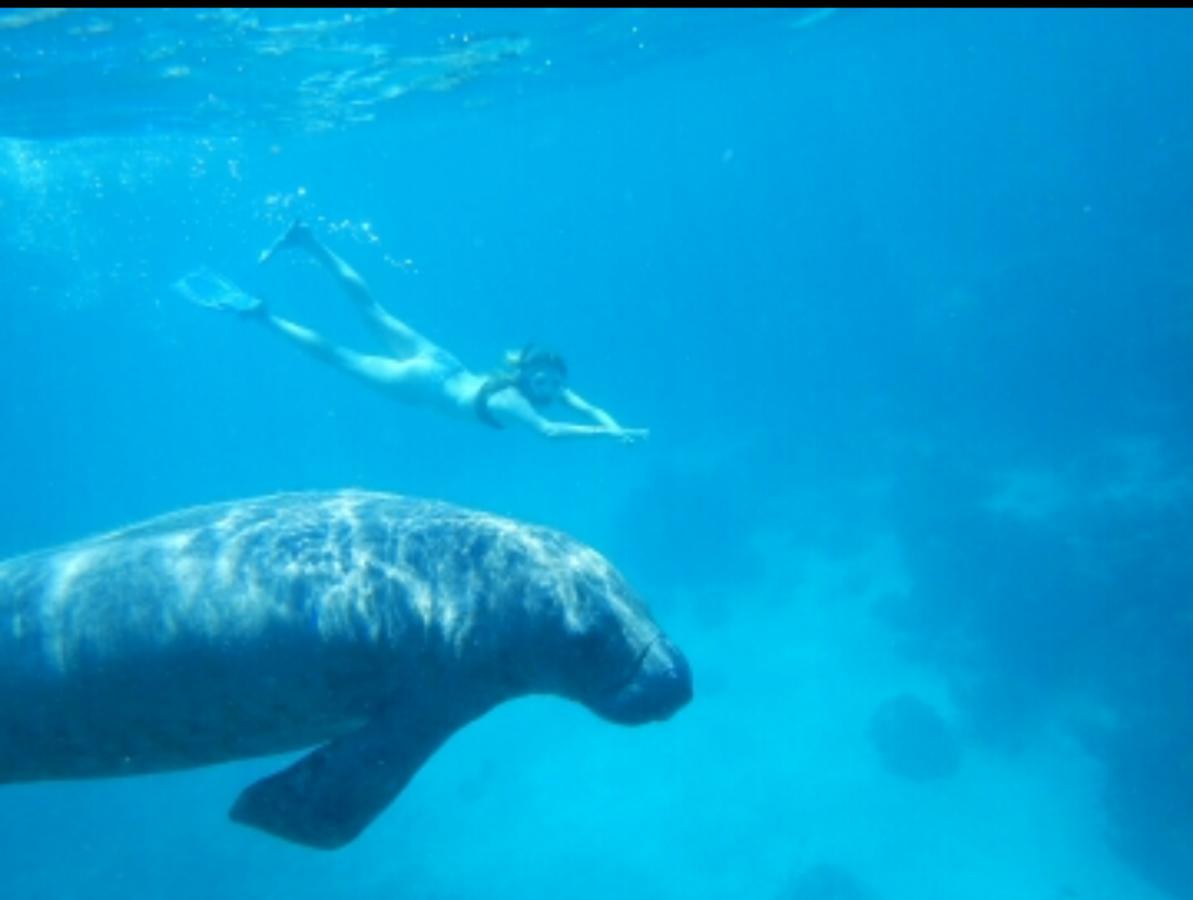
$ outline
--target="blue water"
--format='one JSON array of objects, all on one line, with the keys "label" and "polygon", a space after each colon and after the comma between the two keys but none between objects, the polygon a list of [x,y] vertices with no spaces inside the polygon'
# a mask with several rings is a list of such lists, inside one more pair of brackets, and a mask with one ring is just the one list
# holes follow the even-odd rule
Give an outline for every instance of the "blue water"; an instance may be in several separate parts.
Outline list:
[{"label": "blue water", "polygon": [[[1092,900],[1193,899],[1193,433],[1193,13],[1172,12],[645,11],[14,11],[0,12],[0,557],[66,541],[192,504],[298,489],[354,486],[438,498],[564,529],[611,557],[693,662],[696,700],[666,724],[622,730],[558,699],[519,700],[460,732],[358,841],[333,855],[297,848],[226,821],[236,793],[283,762],[269,759],[139,779],[7,786],[0,790],[0,896],[17,898],[242,897],[684,897]],[[274,309],[361,350],[381,351],[325,275],[295,254],[259,268],[255,257],[296,215],[307,219],[397,313],[482,372],[530,338],[563,348],[576,389],[627,425],[651,428],[647,443],[553,442],[403,407],[244,321],[183,302],[170,284],[203,264],[269,299]],[[928,711],[885,730],[874,714],[897,696],[914,695]]]}]

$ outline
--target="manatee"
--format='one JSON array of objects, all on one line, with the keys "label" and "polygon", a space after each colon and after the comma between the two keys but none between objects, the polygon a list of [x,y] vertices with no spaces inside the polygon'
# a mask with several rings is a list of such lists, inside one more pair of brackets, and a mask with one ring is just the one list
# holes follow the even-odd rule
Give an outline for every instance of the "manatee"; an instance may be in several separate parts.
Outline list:
[{"label": "manatee", "polygon": [[692,698],[689,665],[616,570],[600,554],[559,532],[433,501],[357,491],[279,495],[184,510],[102,536],[0,563],[0,782],[108,777],[179,769],[314,747],[294,764],[247,787],[231,807],[230,818],[294,842],[330,850],[352,841],[395,798],[423,764],[454,732],[502,702],[527,694],[553,694],[579,702],[610,722],[631,725],[666,719]]}]

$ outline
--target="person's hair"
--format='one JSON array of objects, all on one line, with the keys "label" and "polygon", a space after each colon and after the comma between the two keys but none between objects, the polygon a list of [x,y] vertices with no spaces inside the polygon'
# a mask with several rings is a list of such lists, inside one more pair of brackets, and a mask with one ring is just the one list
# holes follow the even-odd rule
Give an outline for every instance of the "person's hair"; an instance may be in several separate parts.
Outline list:
[{"label": "person's hair", "polygon": [[529,343],[520,350],[507,352],[505,358],[506,364],[516,373],[520,375],[533,368],[540,367],[554,368],[562,377],[566,378],[568,374],[567,365],[562,355],[550,349]]}]

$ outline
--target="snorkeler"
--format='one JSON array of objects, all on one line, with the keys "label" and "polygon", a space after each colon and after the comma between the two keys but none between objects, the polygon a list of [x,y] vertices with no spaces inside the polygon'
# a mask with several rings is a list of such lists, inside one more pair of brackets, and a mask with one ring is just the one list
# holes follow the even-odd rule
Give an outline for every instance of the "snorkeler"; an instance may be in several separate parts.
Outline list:
[{"label": "snorkeler", "polygon": [[[231,310],[261,322],[291,340],[317,358],[368,381],[400,401],[433,407],[499,429],[509,426],[524,426],[545,437],[610,437],[629,444],[646,438],[649,430],[623,428],[608,413],[584,400],[567,386],[567,368],[561,355],[531,344],[506,356],[506,368],[488,376],[471,373],[458,359],[389,313],[372,295],[360,275],[316,237],[307,224],[296,220],[282,237],[260,255],[260,263],[266,263],[282,250],[302,249],[330,273],[391,350],[392,356],[367,355],[335,345],[313,330],[274,315],[260,297],[252,297],[206,269],[181,279],[174,287],[190,299],[202,305]],[[590,418],[596,424],[576,424],[548,419],[543,412],[555,403]]]}]

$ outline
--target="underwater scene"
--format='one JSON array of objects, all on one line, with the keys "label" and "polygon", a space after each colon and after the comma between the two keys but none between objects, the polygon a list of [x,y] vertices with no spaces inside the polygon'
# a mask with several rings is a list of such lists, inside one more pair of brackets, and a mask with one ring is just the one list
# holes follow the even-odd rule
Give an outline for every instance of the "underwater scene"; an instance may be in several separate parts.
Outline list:
[{"label": "underwater scene", "polygon": [[158,898],[758,898],[762,900],[1193,900],[1193,13],[1186,10],[5,9],[0,28],[0,897],[26,900]]}]

